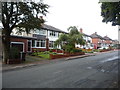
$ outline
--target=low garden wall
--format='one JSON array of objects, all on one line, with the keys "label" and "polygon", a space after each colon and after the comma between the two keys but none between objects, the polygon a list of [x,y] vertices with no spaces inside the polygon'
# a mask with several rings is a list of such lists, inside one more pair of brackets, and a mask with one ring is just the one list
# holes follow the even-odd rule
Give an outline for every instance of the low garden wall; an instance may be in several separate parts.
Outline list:
[{"label": "low garden wall", "polygon": [[99,51],[102,52],[110,51],[110,49],[104,49],[102,50]]},{"label": "low garden wall", "polygon": [[92,49],[82,49],[82,51],[85,51],[90,52],[94,50]]},{"label": "low garden wall", "polygon": [[83,52],[79,52],[81,53],[66,53],[63,55],[58,54],[56,55],[50,54],[50,59],[54,59],[67,57],[71,56],[84,55],[86,54]]}]

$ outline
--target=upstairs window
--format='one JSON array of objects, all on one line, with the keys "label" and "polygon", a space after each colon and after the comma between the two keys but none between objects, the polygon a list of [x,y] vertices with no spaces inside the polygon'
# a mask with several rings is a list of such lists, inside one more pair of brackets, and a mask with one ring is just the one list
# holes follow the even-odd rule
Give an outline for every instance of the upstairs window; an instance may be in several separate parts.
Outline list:
[{"label": "upstairs window", "polygon": [[53,31],[50,31],[49,34],[49,36],[58,36],[58,33]]}]

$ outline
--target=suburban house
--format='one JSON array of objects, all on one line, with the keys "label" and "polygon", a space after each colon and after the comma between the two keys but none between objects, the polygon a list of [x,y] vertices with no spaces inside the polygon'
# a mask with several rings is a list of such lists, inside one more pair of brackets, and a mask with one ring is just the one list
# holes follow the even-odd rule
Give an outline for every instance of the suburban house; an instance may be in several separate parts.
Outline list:
[{"label": "suburban house", "polygon": [[114,46],[113,45],[113,40],[107,36],[102,37],[104,38],[104,42],[102,43],[104,43],[104,47]]},{"label": "suburban house", "polygon": [[101,36],[96,33],[98,32],[96,32],[91,35],[92,41],[92,42],[94,49],[96,49],[101,48],[104,44],[104,38]]},{"label": "suburban house", "polygon": [[83,34],[83,30],[84,29],[80,28],[80,32],[83,36],[83,38],[85,41],[86,42],[85,45],[76,45],[76,47],[88,49],[92,49],[92,40],[91,36],[84,33]]},{"label": "suburban house", "polygon": [[[36,49],[40,51],[46,51],[50,49],[53,49],[54,45],[54,41],[56,41],[61,33],[65,33],[65,34],[67,33],[63,31],[52,26],[44,24],[42,24],[42,27],[39,31],[38,29],[32,30],[31,31],[29,34],[24,33],[26,32],[18,33],[17,34],[17,29],[15,28],[11,35],[11,46],[18,47],[20,51],[21,50],[23,52],[31,52],[35,50]],[[59,46],[56,48],[60,48]]]},{"label": "suburban house", "polygon": [[103,37],[97,34],[97,32],[96,32],[91,35],[92,39],[92,43],[94,47],[94,49],[103,48],[107,48],[111,46],[113,46],[118,43],[116,40],[113,40],[107,36],[107,35]]}]

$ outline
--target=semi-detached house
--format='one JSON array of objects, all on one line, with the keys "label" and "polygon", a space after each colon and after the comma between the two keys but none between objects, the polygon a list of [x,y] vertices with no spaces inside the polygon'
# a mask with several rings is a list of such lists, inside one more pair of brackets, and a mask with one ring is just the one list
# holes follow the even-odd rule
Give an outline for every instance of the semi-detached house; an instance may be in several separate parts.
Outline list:
[{"label": "semi-detached house", "polygon": [[[43,24],[42,23],[42,28],[40,30],[36,29],[35,30],[31,30],[30,34],[27,35],[25,32],[19,33],[17,33],[17,29],[14,29],[12,34],[11,35],[11,47],[18,47],[19,50],[23,52],[31,52],[35,50],[36,49],[40,51],[46,51],[50,49],[53,49],[54,45],[54,42],[57,40],[61,33],[63,33],[67,34],[67,32],[65,32],[59,29],[49,25]],[[60,48],[59,45],[58,48]]]}]

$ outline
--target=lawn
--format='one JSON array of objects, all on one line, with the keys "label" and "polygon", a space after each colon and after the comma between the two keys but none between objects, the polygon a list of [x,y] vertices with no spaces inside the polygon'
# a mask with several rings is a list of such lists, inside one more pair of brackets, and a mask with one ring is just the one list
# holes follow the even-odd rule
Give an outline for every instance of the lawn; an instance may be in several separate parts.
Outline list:
[{"label": "lawn", "polygon": [[48,59],[51,57],[49,56],[51,55],[42,53],[37,56],[39,56],[43,58]]},{"label": "lawn", "polygon": [[49,59],[50,59],[50,54],[56,55],[57,54],[62,55],[64,53],[59,53],[46,51],[44,52],[35,52],[31,55],[42,57],[40,58]]}]

